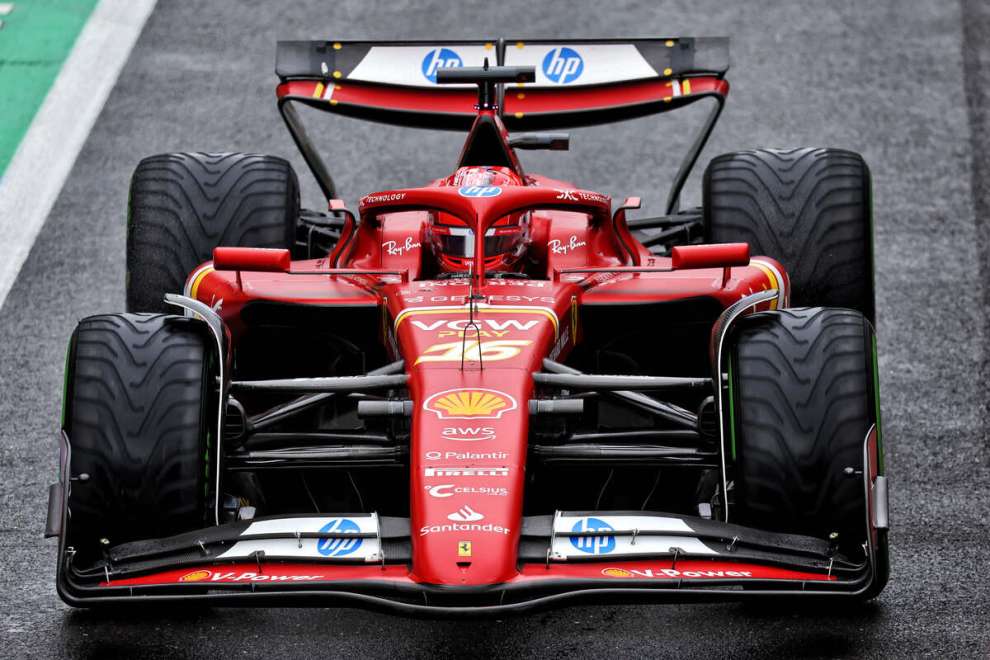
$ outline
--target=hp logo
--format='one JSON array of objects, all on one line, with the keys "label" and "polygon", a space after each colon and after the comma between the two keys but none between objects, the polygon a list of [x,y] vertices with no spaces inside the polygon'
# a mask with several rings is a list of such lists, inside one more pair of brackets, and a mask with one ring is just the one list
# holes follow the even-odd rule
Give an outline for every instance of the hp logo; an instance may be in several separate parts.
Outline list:
[{"label": "hp logo", "polygon": [[455,68],[462,67],[463,63],[461,58],[457,53],[450,49],[446,48],[435,48],[427,53],[422,62],[421,69],[425,78],[434,83],[436,82],[436,74],[438,69],[445,68]]},{"label": "hp logo", "polygon": [[551,49],[544,58],[542,64],[542,70],[547,79],[557,84],[567,84],[579,78],[583,71],[584,65],[582,57],[573,49],[565,47]]},{"label": "hp logo", "polygon": [[498,186],[490,186],[471,185],[459,187],[458,193],[462,196],[467,197],[494,197],[500,195],[502,191],[502,188]]},{"label": "hp logo", "polygon": [[[321,538],[317,540],[317,550],[322,556],[337,557],[348,555],[358,549],[362,544],[363,538]],[[320,533],[353,534],[361,533],[359,526],[351,520],[344,518],[332,520],[320,529]]]},{"label": "hp logo", "polygon": [[[596,555],[603,555],[612,552],[616,547],[615,537],[610,535],[603,535],[599,536],[573,536],[569,537],[571,544],[578,550],[585,553]],[[577,521],[572,528],[572,532],[614,532],[613,527],[603,520],[595,518],[584,518]]]}]

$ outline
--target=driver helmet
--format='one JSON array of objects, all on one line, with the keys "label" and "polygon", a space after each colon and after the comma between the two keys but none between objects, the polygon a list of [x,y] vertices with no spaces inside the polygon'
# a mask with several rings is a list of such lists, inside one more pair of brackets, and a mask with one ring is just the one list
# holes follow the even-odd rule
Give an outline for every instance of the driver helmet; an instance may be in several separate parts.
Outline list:
[{"label": "driver helmet", "polygon": [[[467,271],[474,264],[475,230],[463,220],[447,212],[433,212],[431,216],[429,236],[432,249],[442,270],[449,272]],[[484,242],[485,266],[486,271],[512,271],[520,261],[528,244],[530,212],[509,214],[500,218],[486,230]],[[442,182],[441,186],[523,186],[521,178],[511,169],[503,167],[462,167]]]}]

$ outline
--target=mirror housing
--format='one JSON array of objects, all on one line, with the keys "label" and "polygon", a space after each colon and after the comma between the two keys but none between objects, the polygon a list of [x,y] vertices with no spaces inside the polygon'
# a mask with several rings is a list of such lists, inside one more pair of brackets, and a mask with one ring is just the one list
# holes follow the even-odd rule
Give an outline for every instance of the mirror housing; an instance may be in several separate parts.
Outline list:
[{"label": "mirror housing", "polygon": [[703,269],[712,268],[722,268],[722,276],[721,287],[725,288],[729,282],[732,266],[748,266],[750,261],[749,247],[748,243],[725,243],[721,244],[691,245],[674,247],[671,252],[673,270]]},{"label": "mirror housing", "polygon": [[289,249],[277,249],[246,247],[218,247],[213,250],[213,267],[219,271],[246,271],[269,272],[289,272],[291,261],[291,255]]},{"label": "mirror housing", "polygon": [[749,245],[745,243],[727,243],[723,244],[715,244],[676,246],[671,250],[672,268],[678,270],[714,268],[729,268],[733,266],[748,266],[750,260]]}]

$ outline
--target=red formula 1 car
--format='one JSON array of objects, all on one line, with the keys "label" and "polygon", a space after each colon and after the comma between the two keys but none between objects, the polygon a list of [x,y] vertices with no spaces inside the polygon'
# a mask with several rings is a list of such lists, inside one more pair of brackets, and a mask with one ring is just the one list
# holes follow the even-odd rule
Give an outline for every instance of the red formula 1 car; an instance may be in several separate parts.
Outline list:
[{"label": "red formula 1 car", "polygon": [[[792,595],[869,599],[887,580],[887,495],[878,406],[869,171],[859,154],[835,149],[757,150],[720,155],[707,166],[700,209],[679,210],[678,195],[729,93],[727,39],[667,39],[452,42],[281,42],[278,49],[278,102],[286,124],[329,202],[327,213],[300,210],[297,177],[284,159],[252,154],[177,153],[146,158],[131,182],[127,251],[127,312],[82,319],[69,342],[59,482],[50,491],[48,534],[59,537],[57,592],[72,605],[199,598],[221,603],[349,604],[419,613],[494,613],[575,601],[705,599]],[[664,216],[628,218],[637,198],[616,205],[604,194],[522,170],[518,149],[566,149],[565,133],[509,134],[509,129],[547,130],[609,122],[671,110],[702,99],[715,103],[675,180]],[[426,186],[367,194],[354,215],[337,197],[332,179],[300,123],[297,105],[388,123],[468,132],[453,173]]]}]

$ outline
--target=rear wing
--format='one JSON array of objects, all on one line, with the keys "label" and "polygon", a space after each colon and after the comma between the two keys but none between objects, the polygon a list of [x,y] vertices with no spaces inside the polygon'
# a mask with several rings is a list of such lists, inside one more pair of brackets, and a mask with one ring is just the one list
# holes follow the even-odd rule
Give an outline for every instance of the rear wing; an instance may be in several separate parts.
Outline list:
[{"label": "rear wing", "polygon": [[606,39],[596,40],[535,40],[498,39],[473,41],[278,41],[276,71],[279,78],[278,98],[297,100],[326,111],[373,121],[421,128],[468,130],[476,115],[474,86],[437,86],[436,70],[451,67],[481,67],[485,61],[498,66],[533,66],[537,70],[535,83],[504,85],[498,103],[504,124],[511,130],[542,130],[601,124],[668,111],[705,97],[726,95],[729,85],[722,79],[729,66],[728,37],[701,38]]},{"label": "rear wing", "polygon": [[277,43],[278,107],[294,140],[328,200],[338,197],[331,175],[308,136],[295,107],[298,102],[328,112],[366,120],[411,127],[468,131],[478,116],[478,96],[474,85],[437,85],[437,70],[485,65],[535,68],[534,82],[497,84],[495,99],[500,120],[508,130],[530,131],[595,125],[666,112],[708,97],[716,101],[680,166],[667,199],[667,214],[677,210],[680,192],[720,114],[730,87],[723,77],[729,66],[728,37],[643,39],[534,40],[500,39],[465,41],[281,41]]}]

